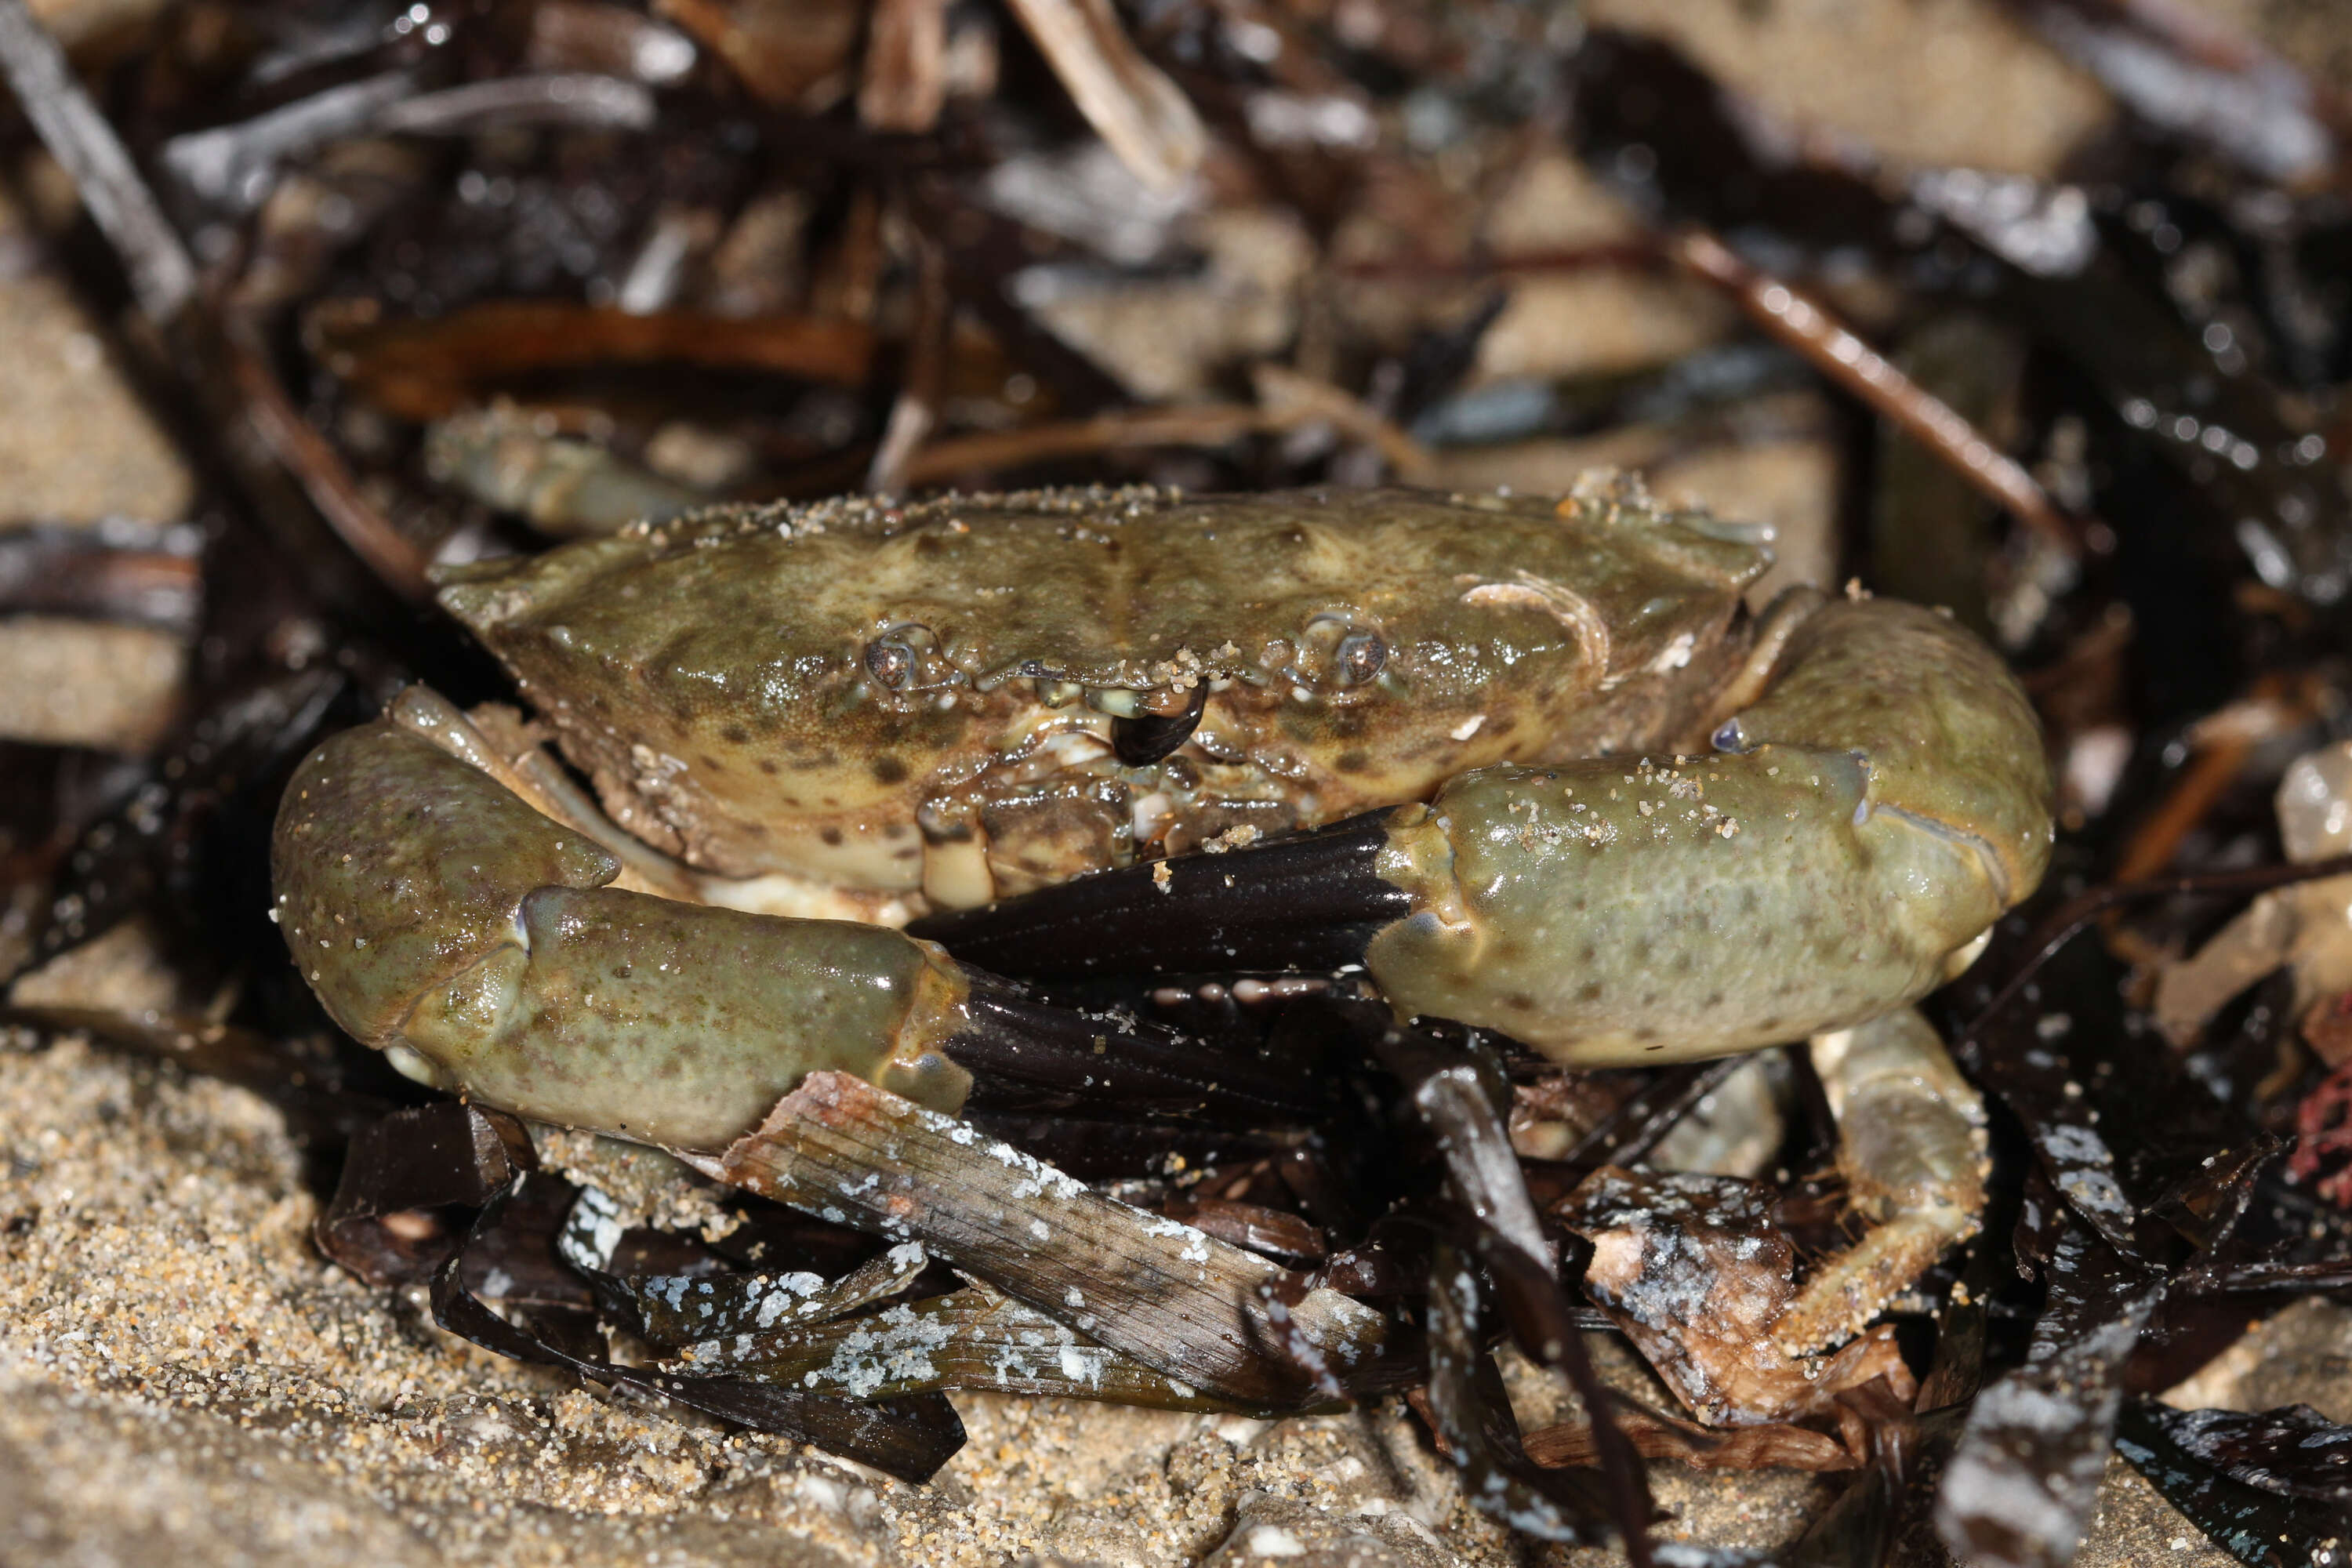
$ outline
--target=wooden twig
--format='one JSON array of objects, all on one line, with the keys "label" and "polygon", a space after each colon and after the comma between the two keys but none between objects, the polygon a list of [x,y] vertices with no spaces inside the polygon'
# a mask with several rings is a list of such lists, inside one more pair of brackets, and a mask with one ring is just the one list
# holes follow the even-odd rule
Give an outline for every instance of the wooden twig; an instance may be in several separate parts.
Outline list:
[{"label": "wooden twig", "polygon": [[1055,422],[1013,430],[981,432],[943,439],[922,447],[907,465],[904,488],[917,489],[975,473],[1013,469],[1059,458],[1093,456],[1117,447],[1217,447],[1253,435],[1281,435],[1310,423],[1326,422],[1350,438],[1374,446],[1397,479],[1408,483],[1433,483],[1436,467],[1427,450],[1397,426],[1340,389],[1277,366],[1259,365],[1252,374],[1263,405],[1202,404],[1114,410],[1085,420]]},{"label": "wooden twig", "polygon": [[192,258],[134,166],[125,147],[82,88],[58,43],[21,0],[0,0],[0,68],[46,146],[70,175],[89,213],[121,258],[141,311],[159,329],[169,327],[195,295],[196,275]]},{"label": "wooden twig", "polygon": [[1139,54],[1126,35],[1108,0],[1010,0],[1010,6],[1085,117],[1136,178],[1153,190],[1172,190],[1192,174],[1205,152],[1206,134],[1191,103],[1175,83]]},{"label": "wooden twig", "polygon": [[799,315],[737,319],[690,311],[663,311],[642,315],[551,300],[497,300],[476,304],[431,320],[326,320],[324,311],[313,316],[320,360],[337,374],[348,377],[386,412],[421,421],[438,417],[478,400],[483,384],[534,372],[583,367],[673,362],[761,371],[829,384],[856,386],[866,381],[873,347],[872,333],[859,321]]},{"label": "wooden twig", "polygon": [[962,474],[1010,469],[1062,458],[1087,456],[1118,447],[1216,447],[1255,433],[1264,426],[1265,416],[1256,408],[1231,403],[1117,410],[1083,420],[1056,422],[1013,430],[980,432],[940,440],[921,449],[908,465],[906,485],[916,489],[950,480]]},{"label": "wooden twig", "polygon": [[1804,357],[1826,376],[1943,458],[1986,496],[2073,559],[2085,552],[2084,531],[2059,508],[2023,468],[2002,453],[1962,416],[1913,381],[1801,291],[1757,269],[1704,228],[1679,230],[1667,240],[1668,254],[1689,272],[1726,291],[1758,325]]},{"label": "wooden twig", "polygon": [[946,98],[947,0],[877,0],[872,9],[858,103],[860,122],[878,132],[924,135],[935,128]]},{"label": "wooden twig", "polygon": [[2128,836],[2113,874],[2113,881],[2128,885],[2159,874],[2170,864],[2182,841],[2201,823],[2240,775],[2259,745],[2310,720],[2312,704],[2289,691],[2286,681],[2274,673],[2259,678],[2246,697],[2204,717],[2187,735],[2193,755],[2151,813]]},{"label": "wooden twig", "polygon": [[223,338],[229,370],[253,436],[284,470],[293,477],[311,503],[346,545],[364,561],[376,576],[404,600],[420,604],[431,595],[426,556],[415,542],[401,533],[364,494],[339,452],[300,414],[284,390],[262,349],[233,326]]},{"label": "wooden twig", "polygon": [[891,496],[904,492],[917,452],[937,424],[939,401],[945,379],[952,308],[946,282],[944,251],[932,238],[917,231],[911,239],[916,252],[915,279],[916,317],[908,334],[901,384],[866,477],[867,492]]}]

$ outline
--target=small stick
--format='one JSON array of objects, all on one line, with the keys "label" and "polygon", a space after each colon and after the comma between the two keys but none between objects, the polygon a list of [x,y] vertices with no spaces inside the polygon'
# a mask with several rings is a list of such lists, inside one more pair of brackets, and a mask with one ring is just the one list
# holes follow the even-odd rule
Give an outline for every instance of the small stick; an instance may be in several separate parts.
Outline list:
[{"label": "small stick", "polygon": [[1686,270],[1728,293],[1758,325],[1804,357],[1825,375],[1938,455],[1980,491],[2069,557],[2079,558],[2086,549],[2084,531],[2057,507],[2024,468],[2002,453],[1958,412],[1914,382],[1805,294],[1754,268],[1704,228],[1679,230],[1667,240],[1667,253]]},{"label": "small stick", "polygon": [[921,447],[908,460],[902,491],[952,480],[964,474],[1005,470],[1061,458],[1091,456],[1117,447],[1218,447],[1253,435],[1280,435],[1318,419],[1377,447],[1401,481],[1432,483],[1436,470],[1426,450],[1394,425],[1339,389],[1274,366],[1259,366],[1255,377],[1263,405],[1218,403],[1117,409],[1085,419],[1054,422],[1003,431],[983,431],[948,437]]},{"label": "small stick", "polygon": [[1060,421],[1004,431],[984,431],[948,437],[923,447],[909,462],[904,486],[912,489],[943,482],[966,473],[1008,469],[1060,458],[1087,456],[1118,447],[1219,447],[1265,429],[1266,416],[1258,408],[1234,404],[1200,405],[1116,410],[1080,420]]},{"label": "small stick", "polygon": [[872,333],[860,322],[808,315],[730,318],[683,310],[635,315],[614,307],[584,306],[559,300],[510,299],[482,301],[436,318],[382,321],[364,310],[319,324],[320,361],[392,415],[419,421],[436,418],[480,401],[479,385],[541,371],[680,362],[718,368],[744,368],[854,388],[866,383],[873,349]]},{"label": "small stick", "polygon": [[1136,179],[1155,192],[1172,192],[1192,174],[1205,153],[1207,136],[1190,100],[1172,80],[1142,56],[1126,34],[1108,0],[1009,0],[1009,6],[1083,115]]},{"label": "small stick", "polygon": [[143,314],[159,328],[168,328],[194,296],[197,279],[193,260],[134,166],[126,149],[80,85],[56,39],[31,13],[24,0],[0,0],[0,68],[46,146],[70,175],[92,217],[123,259],[131,287]]},{"label": "small stick", "polygon": [[919,231],[910,236],[916,259],[914,284],[916,316],[907,340],[905,370],[901,385],[867,473],[866,489],[877,495],[897,495],[905,491],[910,468],[926,437],[937,425],[939,403],[945,380],[948,343],[953,310],[946,282],[944,249],[929,236]]},{"label": "small stick", "polygon": [[2168,867],[2183,839],[2200,823],[2236,780],[2259,744],[2310,719],[2309,700],[2290,692],[2286,682],[2273,672],[2259,678],[2248,695],[2199,721],[2188,737],[2195,754],[2153,812],[2129,837],[2111,879],[2126,885],[2158,874]]},{"label": "small stick", "polygon": [[[74,78],[61,49],[20,0],[0,0],[0,67],[49,151],[75,179],[80,196],[121,258],[142,314],[173,354],[199,407],[223,422],[241,414],[269,457],[293,478],[345,542],[401,597],[420,601],[428,593],[424,555],[366,501],[337,453],[296,411],[261,353],[229,323],[194,308],[199,287],[194,263],[120,140]],[[260,493],[254,499],[267,516],[271,510],[268,481],[242,465]],[[236,395],[233,405],[214,373],[224,368]]]},{"label": "small stick", "polygon": [[410,604],[425,602],[431,594],[427,556],[367,499],[340,454],[294,406],[261,349],[234,318],[226,326],[222,344],[248,427],[271,458],[296,480],[311,503],[337,534],[390,589]]}]

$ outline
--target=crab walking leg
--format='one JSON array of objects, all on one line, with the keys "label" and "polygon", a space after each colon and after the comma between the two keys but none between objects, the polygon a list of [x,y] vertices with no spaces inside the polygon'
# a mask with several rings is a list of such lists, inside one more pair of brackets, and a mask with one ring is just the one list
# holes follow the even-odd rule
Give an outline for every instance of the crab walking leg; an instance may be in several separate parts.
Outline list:
[{"label": "crab walking leg", "polygon": [[1717,728],[1715,752],[1695,758],[1610,758],[1482,769],[1451,781],[1433,800],[1261,848],[1097,875],[987,909],[930,918],[909,928],[970,960],[1018,973],[1315,967],[1360,961],[1401,1014],[1440,1016],[1503,1031],[1572,1066],[1641,1064],[1724,1055],[1851,1026],[1919,997],[2041,879],[2050,844],[2049,778],[2037,724],[2024,696],[1990,650],[1941,615],[1889,600],[1828,604],[1796,628],[1763,698]]},{"label": "crab walking leg", "polygon": [[1779,1349],[1790,1357],[1814,1354],[1855,1335],[1950,1248],[1977,1233],[1985,1199],[1984,1178],[1989,1168],[1985,1112],[1981,1097],[1961,1076],[1933,1029],[1916,1009],[1906,1006],[1855,1027],[1816,1036],[1810,1053],[1839,1128],[1839,1166],[1851,1208],[1871,1226],[1854,1245],[1822,1263],[1771,1331]]},{"label": "crab walking leg", "polygon": [[337,1022],[415,1079],[523,1115],[684,1151],[723,1151],[813,1070],[838,1069],[935,1110],[955,1113],[979,1086],[994,1102],[1017,1105],[1094,1089],[1145,1109],[1293,1110],[1307,1102],[1265,1068],[1204,1056],[1182,1037],[1132,1021],[1052,1007],[886,927],[741,913],[611,886],[622,866],[605,847],[539,811],[434,732],[448,715],[428,703],[403,702],[396,717],[333,737],[301,764],[280,807],[273,849],[277,920],[303,973]]}]

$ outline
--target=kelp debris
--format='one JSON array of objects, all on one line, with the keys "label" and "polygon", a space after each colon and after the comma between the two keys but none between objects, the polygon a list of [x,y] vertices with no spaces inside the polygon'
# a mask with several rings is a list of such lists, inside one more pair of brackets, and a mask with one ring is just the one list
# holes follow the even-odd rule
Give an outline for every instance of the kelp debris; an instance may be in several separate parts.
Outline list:
[{"label": "kelp debris", "polygon": [[707,1164],[714,1176],[826,1218],[898,1239],[918,1239],[935,1256],[1187,1385],[1252,1405],[1291,1407],[1319,1403],[1396,1373],[1382,1363],[1389,1328],[1381,1315],[1335,1291],[1309,1287],[1269,1261],[1182,1225],[1107,1200],[1050,1165],[845,1074],[818,1071],[782,1100],[762,1127]]}]

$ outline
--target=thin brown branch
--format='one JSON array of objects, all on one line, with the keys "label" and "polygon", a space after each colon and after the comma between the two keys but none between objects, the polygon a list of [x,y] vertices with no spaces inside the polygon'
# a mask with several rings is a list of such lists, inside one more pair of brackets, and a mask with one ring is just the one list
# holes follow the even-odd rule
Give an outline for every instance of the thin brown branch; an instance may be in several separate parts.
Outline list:
[{"label": "thin brown branch", "polygon": [[482,303],[428,321],[378,321],[355,310],[343,319],[323,310],[313,321],[318,352],[330,369],[350,380],[388,413],[420,421],[438,417],[475,400],[483,385],[531,372],[602,365],[669,362],[763,371],[829,384],[856,386],[868,376],[873,334],[860,322],[795,315],[740,320],[682,310],[634,315],[621,310],[551,300],[508,300]]},{"label": "thin brown branch", "polygon": [[400,533],[363,493],[338,450],[307,421],[294,405],[258,345],[233,326],[222,337],[229,374],[252,434],[272,458],[297,480],[305,495],[344,543],[392,590],[411,603],[423,602],[431,593],[426,557],[415,542]]},{"label": "thin brown branch", "polygon": [[1408,483],[1424,484],[1433,481],[1437,468],[1426,449],[1395,424],[1342,388],[1270,362],[1252,368],[1252,380],[1269,429],[1286,430],[1318,422],[1328,424],[1349,439],[1374,447],[1396,478]]},{"label": "thin brown branch", "polygon": [[1088,121],[1136,178],[1155,190],[1171,190],[1196,169],[1206,148],[1206,134],[1190,101],[1174,83],[1136,50],[1107,0],[1009,0],[1009,5]]},{"label": "thin brown branch", "polygon": [[948,438],[923,447],[907,467],[906,486],[912,489],[954,480],[961,476],[1008,471],[1056,459],[1095,456],[1118,448],[1217,447],[1253,435],[1279,435],[1317,421],[1329,424],[1349,437],[1376,446],[1397,478],[1410,483],[1429,483],[1436,469],[1426,450],[1396,426],[1340,389],[1274,365],[1259,365],[1253,375],[1265,406],[1208,404],[1116,410],[1085,420],[1055,422],[1007,431],[984,432]]},{"label": "thin brown branch", "polygon": [[870,494],[901,494],[908,481],[909,470],[923,441],[937,424],[939,402],[944,383],[952,307],[946,282],[944,249],[928,237],[917,232],[911,240],[916,250],[916,317],[908,338],[905,367],[900,388],[867,474],[866,487]]},{"label": "thin brown branch", "polygon": [[2310,705],[2291,696],[2283,679],[2272,674],[2260,679],[2247,699],[2208,716],[2189,735],[2195,754],[2152,813],[2129,835],[2114,873],[2116,882],[2134,883],[2160,873],[2171,861],[2180,844],[2205,817],[2237,779],[2258,745],[2308,720]]},{"label": "thin brown branch", "polygon": [[81,87],[58,44],[21,0],[0,0],[0,69],[47,148],[71,176],[88,211],[121,258],[142,312],[160,329],[169,326],[196,294],[196,275],[192,258],[140,175],[121,141]]},{"label": "thin brown branch", "polygon": [[951,480],[961,475],[1016,469],[1053,459],[1092,455],[1121,447],[1192,447],[1214,448],[1260,431],[1266,418],[1260,409],[1230,403],[1112,411],[1086,420],[1055,422],[1015,430],[983,432],[943,439],[923,448],[909,465],[906,483],[912,489]]},{"label": "thin brown branch", "polygon": [[1805,358],[1826,376],[1934,452],[1990,500],[2072,558],[2085,552],[2085,530],[2060,510],[2031,475],[1947,404],[1925,390],[1802,292],[1751,266],[1704,228],[1677,230],[1667,241],[1667,253],[1689,272],[1724,290],[1762,329]]}]

